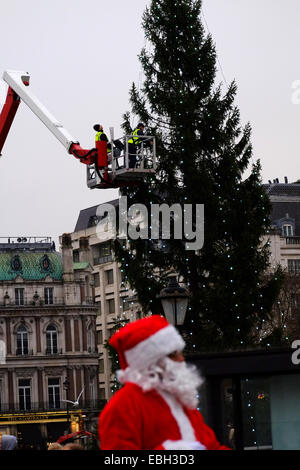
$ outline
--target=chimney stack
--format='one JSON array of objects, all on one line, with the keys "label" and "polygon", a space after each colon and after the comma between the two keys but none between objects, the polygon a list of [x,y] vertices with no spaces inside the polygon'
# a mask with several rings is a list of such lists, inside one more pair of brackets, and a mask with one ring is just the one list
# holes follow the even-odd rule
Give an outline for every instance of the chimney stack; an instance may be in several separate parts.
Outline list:
[{"label": "chimney stack", "polygon": [[64,233],[62,236],[62,248],[63,270],[63,278],[64,282],[74,282],[74,278],[73,257],[72,244],[71,235],[68,233]]},{"label": "chimney stack", "polygon": [[89,240],[88,237],[80,237],[79,242],[79,261],[82,262],[86,262],[91,263],[90,256],[89,244]]}]

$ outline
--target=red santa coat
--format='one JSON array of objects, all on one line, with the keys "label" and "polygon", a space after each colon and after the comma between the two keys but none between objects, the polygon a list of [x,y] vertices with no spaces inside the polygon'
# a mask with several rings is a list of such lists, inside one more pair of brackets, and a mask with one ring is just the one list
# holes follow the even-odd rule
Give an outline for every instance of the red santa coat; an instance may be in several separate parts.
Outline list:
[{"label": "red santa coat", "polygon": [[158,450],[163,449],[168,450],[191,449],[186,443],[198,441],[208,450],[224,450],[228,448],[219,444],[211,428],[206,425],[200,412],[196,410],[190,410],[184,407],[171,395],[153,390],[145,392],[137,384],[127,383],[109,401],[100,415],[98,429],[99,433],[101,450]]}]

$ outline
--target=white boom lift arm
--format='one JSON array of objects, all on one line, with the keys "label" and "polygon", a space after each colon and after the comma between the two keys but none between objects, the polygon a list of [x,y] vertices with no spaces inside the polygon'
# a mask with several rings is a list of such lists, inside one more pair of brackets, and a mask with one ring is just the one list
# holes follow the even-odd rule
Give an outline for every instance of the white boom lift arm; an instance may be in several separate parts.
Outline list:
[{"label": "white boom lift arm", "polygon": [[[30,79],[28,72],[8,70],[3,73],[3,79],[8,85],[8,90],[6,100],[0,115],[0,154],[21,100],[24,101],[31,110],[44,124],[48,129],[62,144],[68,152],[87,165],[87,185],[91,188],[108,188],[124,186],[131,184],[136,184],[148,175],[154,173],[156,169],[155,138],[151,136],[144,136],[153,142],[151,159],[152,157],[152,162],[149,168],[145,166],[146,156],[149,162],[149,149],[145,149],[142,143],[140,154],[141,165],[137,168],[129,168],[128,161],[128,139],[132,136],[125,136],[123,148],[125,148],[124,159],[125,163],[123,168],[120,168],[118,161],[119,155],[114,156],[113,144],[113,136],[112,138],[111,146],[112,150],[110,155],[111,171],[109,171],[109,165],[107,153],[107,143],[103,141],[96,143],[96,147],[89,150],[83,149],[80,145],[63,126],[46,108],[28,88]],[[110,135],[113,135],[113,128]]]}]

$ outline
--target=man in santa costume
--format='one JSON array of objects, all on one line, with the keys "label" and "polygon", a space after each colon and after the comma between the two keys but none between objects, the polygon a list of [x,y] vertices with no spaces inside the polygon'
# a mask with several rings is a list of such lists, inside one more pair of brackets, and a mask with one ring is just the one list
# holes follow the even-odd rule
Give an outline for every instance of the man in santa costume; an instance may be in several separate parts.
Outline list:
[{"label": "man in santa costume", "polygon": [[196,409],[198,404],[198,389],[203,381],[194,365],[186,365],[182,353],[185,343],[175,328],[167,322],[165,318],[158,315],[154,315],[128,324],[116,332],[108,342],[117,350],[122,370],[117,372],[118,379],[124,386],[114,394],[101,413],[99,420],[100,449],[105,450],[224,450],[228,448],[219,444],[212,429],[206,425],[200,412]]}]

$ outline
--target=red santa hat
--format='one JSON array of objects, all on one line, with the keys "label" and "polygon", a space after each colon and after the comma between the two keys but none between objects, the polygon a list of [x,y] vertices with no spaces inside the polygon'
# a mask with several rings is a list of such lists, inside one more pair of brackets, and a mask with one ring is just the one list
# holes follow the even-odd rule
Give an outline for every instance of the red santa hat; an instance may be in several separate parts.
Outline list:
[{"label": "red santa hat", "polygon": [[121,368],[125,370],[128,366],[134,369],[141,370],[156,362],[160,359],[170,354],[175,351],[179,351],[183,350],[185,346],[185,342],[177,331],[164,317],[157,315],[153,315],[128,324],[116,332],[110,339],[109,344],[118,352]]}]

